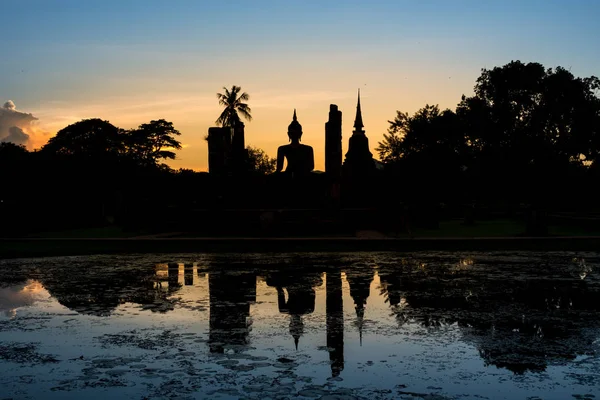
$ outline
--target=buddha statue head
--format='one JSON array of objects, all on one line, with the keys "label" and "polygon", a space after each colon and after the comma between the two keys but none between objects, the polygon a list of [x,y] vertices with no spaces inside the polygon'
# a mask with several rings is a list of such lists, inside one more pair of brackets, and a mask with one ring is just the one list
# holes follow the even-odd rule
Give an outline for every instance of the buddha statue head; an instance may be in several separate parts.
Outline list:
[{"label": "buddha statue head", "polygon": [[291,142],[297,141],[299,142],[301,138],[302,134],[302,127],[298,121],[297,120],[296,111],[294,108],[293,120],[289,126],[288,127],[288,136]]}]

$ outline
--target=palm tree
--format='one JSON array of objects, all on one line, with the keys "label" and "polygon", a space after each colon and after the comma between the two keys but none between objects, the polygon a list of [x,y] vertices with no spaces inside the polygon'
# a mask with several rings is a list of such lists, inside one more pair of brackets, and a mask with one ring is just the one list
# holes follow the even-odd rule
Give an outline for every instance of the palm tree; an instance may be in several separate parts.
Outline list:
[{"label": "palm tree", "polygon": [[216,123],[224,127],[234,127],[237,123],[241,122],[238,113],[242,115],[246,120],[250,121],[252,120],[250,107],[244,102],[249,100],[249,95],[244,92],[238,96],[242,88],[234,85],[230,90],[223,86],[224,93],[217,93],[217,97],[220,105],[225,106],[225,108],[217,120]]}]

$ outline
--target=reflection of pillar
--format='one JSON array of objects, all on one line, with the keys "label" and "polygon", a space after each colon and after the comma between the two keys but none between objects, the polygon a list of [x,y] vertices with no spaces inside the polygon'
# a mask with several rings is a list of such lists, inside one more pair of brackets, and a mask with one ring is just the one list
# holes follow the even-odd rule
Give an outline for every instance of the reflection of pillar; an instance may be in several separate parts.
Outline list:
[{"label": "reflection of pillar", "polygon": [[188,286],[189,285],[193,285],[194,278],[194,274],[193,265],[188,263],[189,264],[184,264],[184,285]]},{"label": "reflection of pillar", "polygon": [[334,377],[338,376],[344,367],[344,344],[343,340],[344,330],[343,310],[342,287],[342,283],[341,272],[326,272],[326,319],[327,341],[327,346],[329,350],[332,375]]},{"label": "reflection of pillar", "polygon": [[169,263],[168,266],[168,288],[169,292],[176,291],[181,286],[179,282],[179,264],[177,263]]},{"label": "reflection of pillar", "polygon": [[244,345],[248,343],[250,309],[250,304],[256,300],[256,274],[231,275],[224,273],[209,273],[210,310],[209,333],[210,352],[223,353],[226,345]]},{"label": "reflection of pillar", "polygon": [[[163,283],[166,279],[168,283],[168,265],[164,264],[156,264],[155,267],[155,288],[158,289],[163,289]],[[167,286],[168,284],[164,285]]]}]

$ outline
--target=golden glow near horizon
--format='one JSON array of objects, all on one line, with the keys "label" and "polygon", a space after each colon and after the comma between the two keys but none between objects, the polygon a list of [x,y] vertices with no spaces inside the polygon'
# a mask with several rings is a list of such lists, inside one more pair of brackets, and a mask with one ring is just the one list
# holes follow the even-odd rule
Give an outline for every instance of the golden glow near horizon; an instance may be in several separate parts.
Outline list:
[{"label": "golden glow near horizon", "polygon": [[[39,105],[30,112],[38,118],[34,128],[25,131],[31,135],[30,149],[39,148],[58,131],[68,125],[87,118],[102,118],[121,128],[130,129],[149,121],[163,118],[172,122],[182,134],[179,139],[184,147],[176,152],[178,158],[167,163],[173,168],[187,168],[199,171],[208,171],[208,147],[204,138],[222,110],[215,96],[222,86],[240,85],[250,96],[248,103],[252,110],[253,121],[245,121],[246,145],[262,148],[270,157],[275,157],[277,147],[288,142],[287,127],[292,119],[293,109],[297,109],[298,119],[303,128],[302,142],[315,148],[315,170],[324,170],[325,121],[327,123],[330,104],[337,104],[343,114],[342,129],[343,153],[347,152],[348,140],[351,135],[356,111],[357,89],[361,89],[362,114],[371,151],[377,159],[376,147],[386,131],[397,110],[414,112],[426,104],[439,104],[441,108],[454,108],[459,101],[462,94],[469,92],[477,76],[476,70],[471,76],[456,77],[454,82],[444,82],[441,73],[414,72],[406,71],[406,79],[401,79],[393,83],[372,79],[367,83],[356,84],[356,79],[347,78],[329,85],[306,77],[297,84],[292,70],[289,75],[290,85],[284,89],[272,89],[268,81],[247,83],[237,81],[200,85],[201,92],[184,91],[169,91],[162,87],[149,88],[155,93],[165,90],[165,95],[148,95],[134,94],[117,97],[106,95],[74,102],[51,102]],[[126,89],[131,93],[145,93],[144,85],[132,82]]]}]

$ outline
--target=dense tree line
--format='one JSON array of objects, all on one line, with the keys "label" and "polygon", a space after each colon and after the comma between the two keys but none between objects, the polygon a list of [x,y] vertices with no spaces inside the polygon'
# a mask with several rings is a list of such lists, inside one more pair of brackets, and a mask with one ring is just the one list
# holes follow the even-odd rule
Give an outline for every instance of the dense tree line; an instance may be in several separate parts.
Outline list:
[{"label": "dense tree line", "polygon": [[[136,230],[145,228],[160,230],[171,220],[179,218],[177,214],[193,207],[209,207],[218,205],[231,191],[226,182],[220,182],[207,174],[185,169],[173,170],[164,162],[176,158],[175,151],[181,149],[180,135],[171,122],[162,119],[143,124],[136,129],[126,130],[100,119],[86,119],[70,125],[61,130],[40,149],[31,152],[22,146],[7,142],[0,143],[0,169],[3,173],[0,188],[1,213],[0,234],[17,235],[37,231],[99,226],[106,224],[118,224]],[[262,176],[275,170],[275,161],[259,148],[248,147],[249,161],[248,176]]]},{"label": "dense tree line", "polygon": [[450,202],[454,199],[487,201],[539,203],[557,206],[591,205],[585,194],[597,183],[600,160],[600,81],[597,77],[579,78],[564,68],[548,69],[538,63],[525,63],[514,61],[501,67],[483,70],[475,85],[473,97],[463,96],[455,110],[441,110],[435,105],[426,105],[412,115],[399,111],[376,149],[389,174],[403,181],[407,187],[441,201]]},{"label": "dense tree line", "polygon": [[181,149],[181,145],[177,138],[180,134],[169,121],[155,120],[130,130],[121,129],[102,119],[88,119],[77,122],[62,129],[39,150],[28,152],[24,147],[8,143],[0,143],[0,167],[3,173],[0,195],[2,202],[3,230],[32,231],[49,228],[54,229],[77,226],[90,226],[113,221],[126,210],[132,214],[143,210],[150,211],[153,205],[160,202],[163,191],[157,188],[169,189],[172,175],[181,173],[172,170],[163,161],[175,158],[175,150]]},{"label": "dense tree line", "polygon": [[[426,215],[439,204],[458,211],[467,203],[508,208],[529,205],[535,208],[576,209],[594,206],[593,188],[600,177],[600,81],[597,77],[579,78],[564,68],[547,69],[540,64],[514,61],[504,66],[482,71],[471,97],[463,96],[455,110],[441,110],[437,105],[426,105],[412,115],[399,111],[376,149],[385,168],[369,179],[370,188],[357,190],[368,194],[359,206],[377,206],[389,209],[421,208]],[[206,173],[172,169],[164,162],[174,159],[181,144],[178,139],[180,134],[169,121],[154,120],[130,130],[121,129],[102,119],[86,119],[65,127],[38,150],[29,153],[23,146],[0,142],[0,170],[3,178],[0,186],[1,234],[14,235],[48,228],[57,229],[111,223],[135,227],[146,226],[162,229],[169,220],[185,219],[186,211],[195,208],[259,208],[280,207],[288,184],[275,177],[266,176],[274,171],[275,161],[259,148],[248,147],[249,165],[244,177],[218,179]],[[237,85],[216,95],[224,109],[217,122],[224,126],[233,126],[243,119],[251,120],[248,96]],[[327,176],[320,176],[300,192],[326,199],[330,191]],[[298,198],[302,209],[327,202],[309,204]]]}]

